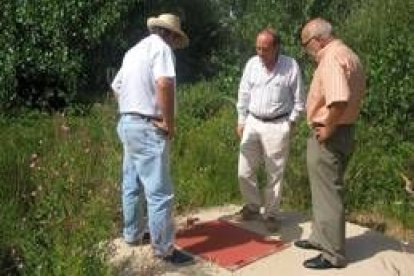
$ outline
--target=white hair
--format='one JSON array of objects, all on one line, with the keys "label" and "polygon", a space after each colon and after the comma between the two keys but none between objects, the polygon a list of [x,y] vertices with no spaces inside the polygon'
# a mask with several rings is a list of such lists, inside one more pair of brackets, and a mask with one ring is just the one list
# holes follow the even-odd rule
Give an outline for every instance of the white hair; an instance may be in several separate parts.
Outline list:
[{"label": "white hair", "polygon": [[309,37],[317,37],[325,39],[330,38],[332,35],[332,26],[327,20],[320,18],[315,18],[309,22],[309,27],[308,31],[309,33]]},{"label": "white hair", "polygon": [[324,20],[318,20],[319,22],[317,30],[318,35],[323,38],[329,38],[332,34],[332,26],[328,21]]}]

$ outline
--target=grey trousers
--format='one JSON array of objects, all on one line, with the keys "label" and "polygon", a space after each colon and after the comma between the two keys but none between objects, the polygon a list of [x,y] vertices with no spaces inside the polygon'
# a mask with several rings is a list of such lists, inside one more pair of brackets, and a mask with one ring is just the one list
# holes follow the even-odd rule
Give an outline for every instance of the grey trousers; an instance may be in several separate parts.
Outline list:
[{"label": "grey trousers", "polygon": [[354,146],[354,125],[346,125],[338,127],[330,138],[323,143],[319,143],[314,134],[309,137],[307,143],[307,165],[312,195],[312,205],[313,217],[312,232],[309,241],[320,246],[324,249],[322,253],[325,258],[336,265],[346,265],[345,246],[345,219],[344,196],[344,175],[349,158]]}]

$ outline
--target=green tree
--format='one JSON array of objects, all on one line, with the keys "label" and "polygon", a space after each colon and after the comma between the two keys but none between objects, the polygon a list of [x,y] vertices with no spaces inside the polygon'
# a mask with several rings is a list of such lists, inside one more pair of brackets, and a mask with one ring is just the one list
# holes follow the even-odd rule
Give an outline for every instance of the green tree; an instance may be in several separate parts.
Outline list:
[{"label": "green tree", "polygon": [[99,43],[104,33],[119,20],[122,15],[130,8],[136,5],[136,1],[117,0],[107,1],[81,1],[77,0],[67,1],[48,0],[32,1],[19,0],[17,1],[8,1],[2,9],[3,17],[1,25],[5,31],[0,39],[6,46],[6,50],[1,57],[1,77],[8,81],[1,87],[0,94],[2,100],[2,111],[12,106],[22,106],[46,108],[48,107],[57,108],[65,105],[72,100],[85,75],[83,68],[86,60],[85,52]]}]

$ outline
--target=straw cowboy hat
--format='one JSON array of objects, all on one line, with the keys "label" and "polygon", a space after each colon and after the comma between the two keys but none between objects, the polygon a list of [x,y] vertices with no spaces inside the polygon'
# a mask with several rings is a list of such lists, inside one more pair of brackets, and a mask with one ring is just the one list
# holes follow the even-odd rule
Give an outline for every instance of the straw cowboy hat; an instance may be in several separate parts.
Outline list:
[{"label": "straw cowboy hat", "polygon": [[153,27],[159,27],[167,29],[179,35],[180,39],[177,43],[177,48],[183,48],[187,47],[189,43],[189,39],[187,35],[181,30],[181,26],[180,19],[178,16],[171,14],[162,14],[157,17],[152,17],[148,18],[147,22],[147,26],[149,30]]}]

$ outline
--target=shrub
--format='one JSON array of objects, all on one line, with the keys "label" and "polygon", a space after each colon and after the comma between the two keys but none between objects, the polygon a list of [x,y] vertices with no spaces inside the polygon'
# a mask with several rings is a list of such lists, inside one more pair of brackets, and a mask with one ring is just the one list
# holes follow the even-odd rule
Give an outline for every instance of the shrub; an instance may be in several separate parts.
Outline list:
[{"label": "shrub", "polygon": [[368,91],[362,112],[363,119],[374,125],[387,125],[394,126],[397,134],[409,141],[412,136],[412,122],[414,118],[414,81],[412,77],[414,73],[414,36],[410,27],[414,22],[412,15],[414,11],[413,1],[396,0],[386,1],[373,1],[363,1],[359,9],[353,12],[341,29],[347,39],[358,52],[364,63],[368,78]]},{"label": "shrub", "polygon": [[60,110],[75,101],[86,101],[96,98],[96,89],[102,97],[102,90],[107,89],[114,69],[120,66],[124,52],[133,45],[147,33],[146,22],[147,17],[163,12],[172,12],[181,16],[184,28],[191,38],[190,50],[178,51],[178,79],[195,80],[203,76],[213,74],[214,68],[209,58],[210,52],[216,47],[219,34],[215,8],[217,3],[209,1],[193,1],[185,0],[172,3],[168,1],[133,1],[129,0],[93,1],[69,1],[43,0],[38,2],[29,1],[7,2],[2,10],[1,26],[3,30],[0,40],[5,50],[0,55],[0,79],[2,84],[0,88],[1,110],[6,111],[13,107],[23,107],[56,110]]},{"label": "shrub", "polygon": [[346,180],[346,185],[348,190],[347,199],[348,206],[350,211],[359,210],[371,210],[371,212],[387,212],[388,216],[395,217],[402,221],[409,210],[413,209],[414,205],[408,206],[406,200],[407,196],[404,189],[404,182],[401,177],[401,173],[407,173],[410,158],[412,158],[414,150],[414,145],[410,142],[404,141],[395,137],[395,130],[391,127],[372,127],[370,123],[360,122],[357,133],[357,145],[348,168]]},{"label": "shrub", "polygon": [[86,73],[83,68],[86,62],[86,52],[100,42],[103,34],[116,23],[124,12],[135,5],[135,1],[117,0],[107,1],[103,4],[99,1],[68,1],[44,0],[40,1],[26,1],[8,2],[2,10],[3,15],[2,26],[5,31],[0,40],[6,47],[0,58],[0,75],[9,85],[1,87],[0,96],[3,101],[1,106],[3,110],[15,106],[24,106],[42,108],[61,108],[66,106],[74,97],[78,88],[82,86]]}]

